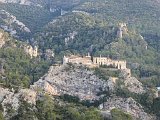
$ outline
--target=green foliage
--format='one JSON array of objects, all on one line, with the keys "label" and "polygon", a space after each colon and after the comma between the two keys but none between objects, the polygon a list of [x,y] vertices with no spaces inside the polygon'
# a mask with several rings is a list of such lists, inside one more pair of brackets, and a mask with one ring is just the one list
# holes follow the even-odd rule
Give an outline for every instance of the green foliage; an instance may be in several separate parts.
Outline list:
[{"label": "green foliage", "polygon": [[29,85],[35,81],[36,81],[47,71],[49,66],[49,62],[41,60],[38,58],[31,59],[29,55],[28,55],[24,52],[23,48],[20,48],[20,46],[25,43],[23,43],[16,41],[11,38],[7,36],[6,35],[5,40],[10,39],[10,41],[7,41],[5,45],[5,46],[0,49],[0,65],[1,65],[4,72],[5,73],[0,73],[1,74],[0,81],[2,83],[6,86],[11,87],[17,88],[18,87],[29,87]]},{"label": "green foliage", "polygon": [[78,97],[69,95],[67,94],[65,94],[59,97],[65,101],[75,103],[79,103],[80,101],[80,99]]},{"label": "green foliage", "polygon": [[54,101],[48,96],[47,95],[43,101],[37,101],[36,107],[37,109],[37,113],[36,113],[39,120],[58,120],[56,119],[61,120],[102,120],[102,116],[101,118],[100,114],[96,109],[92,108],[87,108],[83,106],[79,105],[77,107],[76,104],[72,104],[64,105],[61,106],[56,103],[54,103]]},{"label": "green foliage", "polygon": [[155,100],[154,98],[153,105],[153,111],[160,119],[160,98],[156,98]]},{"label": "green foliage", "polygon": [[2,114],[3,108],[1,103],[0,105],[0,120],[5,120],[3,116],[3,112]]},{"label": "green foliage", "polygon": [[[88,12],[95,16],[95,17],[107,20],[110,24],[116,23],[120,21],[124,21],[132,26],[130,27],[133,28],[137,30],[142,33],[146,38],[147,36],[147,40],[150,44],[151,45],[160,50],[159,48],[160,44],[160,41],[158,32],[160,29],[159,18],[160,12],[159,5],[160,5],[158,1],[148,0],[144,1],[136,0],[132,1],[128,0],[89,0],[85,1],[83,3],[76,7],[74,9]],[[145,8],[150,8],[148,9]]]},{"label": "green foliage", "polygon": [[145,93],[141,94],[138,94],[130,92],[128,89],[124,88],[123,89],[118,87],[116,90],[116,96],[119,96],[124,98],[128,98],[130,97],[137,101],[137,102],[143,106],[145,111],[149,113],[154,113],[155,107],[156,109],[155,105],[159,102],[156,101],[155,96],[153,92],[154,91],[149,90]]},{"label": "green foliage", "polygon": [[[14,15],[18,20],[22,22],[34,33],[40,30],[40,28],[46,24],[50,21],[51,21],[54,15],[47,10],[42,7],[35,6],[31,6],[16,4],[12,4],[12,3],[10,4],[0,4],[0,10],[5,10],[10,13]],[[20,33],[21,35],[25,37],[26,36],[22,33]],[[30,36],[31,38],[31,33]]]},{"label": "green foliage", "polygon": [[[103,56],[108,56],[112,58],[113,59],[123,59],[127,60],[127,62],[139,63],[144,68],[149,68],[151,67],[158,71],[158,75],[156,72],[156,80],[154,81],[158,81],[159,76],[159,72],[160,73],[158,69],[160,65],[159,62],[160,55],[156,52],[157,51],[149,46],[148,45],[148,49],[146,49],[147,43],[142,37],[142,36],[134,31],[134,29],[129,29],[127,33],[128,34],[123,35],[123,39],[118,39],[117,36],[118,25],[109,25],[104,21],[97,19],[96,19],[90,15],[83,13],[71,13],[60,17],[56,19],[54,23],[51,23],[47,25],[44,29],[44,31],[40,33],[35,36],[39,44],[41,49],[46,49],[51,48],[55,50],[56,56],[61,56],[61,57],[65,54],[75,54],[79,53],[83,55],[84,55],[89,51],[91,52],[93,56],[99,56],[100,54]],[[72,33],[76,32],[74,40],[70,39],[66,42],[65,38],[69,38],[70,37],[70,33]],[[143,74],[141,69],[138,73],[138,70],[137,73]],[[115,76],[117,76],[116,73]],[[143,75],[139,76],[140,77]]]},{"label": "green foliage", "polygon": [[111,110],[112,120],[132,120],[132,116],[126,113],[125,113],[122,111],[118,109],[113,109]]},{"label": "green foliage", "polygon": [[18,114],[10,119],[13,120],[35,120],[36,118],[35,113],[33,107],[33,106],[28,103],[24,101],[23,100],[18,110]]},{"label": "green foliage", "polygon": [[3,116],[2,111],[0,111],[0,120],[5,120]]},{"label": "green foliage", "polygon": [[115,69],[107,68],[99,67],[101,68],[95,68],[95,72],[94,70],[95,75],[96,75],[100,78],[104,80],[108,80],[110,76],[111,77],[118,77],[120,73],[121,72]]}]

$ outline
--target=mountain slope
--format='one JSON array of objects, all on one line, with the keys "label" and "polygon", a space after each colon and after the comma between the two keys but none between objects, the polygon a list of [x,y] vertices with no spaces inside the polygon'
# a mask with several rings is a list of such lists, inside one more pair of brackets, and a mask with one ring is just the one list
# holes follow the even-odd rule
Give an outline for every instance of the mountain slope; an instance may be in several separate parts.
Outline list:
[{"label": "mountain slope", "polygon": [[[87,0],[82,4],[74,8],[74,10],[87,11],[85,12],[91,13],[95,16],[99,18],[105,19],[112,24],[114,22],[123,21],[127,23],[132,27],[140,32],[147,38],[146,40],[153,46],[159,50],[160,43],[158,31],[160,30],[159,22],[160,23],[159,19],[160,15],[160,10],[159,8],[160,4],[155,0],[148,0],[144,1],[134,0],[135,1],[129,0],[111,0],[113,1],[107,0]],[[155,36],[151,38],[153,39],[151,39],[147,36]],[[156,38],[155,34],[156,35],[158,36]]]},{"label": "mountain slope", "polygon": [[2,42],[0,50],[0,83],[5,86],[12,87],[16,87],[14,88],[21,87],[28,87],[33,81],[37,80],[40,76],[44,74],[44,73],[47,69],[48,64],[46,61],[38,60],[38,58],[31,59],[31,58],[25,50],[28,48],[23,46],[30,46],[25,43],[20,42],[16,40],[11,37],[6,33],[4,31],[0,30],[0,34],[4,37],[1,38],[0,36],[0,41],[4,40],[3,41],[5,42]]},{"label": "mountain slope", "polygon": [[[31,37],[31,35],[35,33],[35,32],[40,30],[42,26],[43,26],[49,22],[53,17],[54,15],[50,13],[50,11],[40,7],[34,6],[28,6],[16,4],[0,4],[0,10],[4,10],[10,14],[11,14],[17,18],[17,19],[25,24],[25,26],[29,28],[32,34],[28,34],[30,35],[26,37],[32,38]],[[23,39],[27,39],[23,32],[17,31],[21,33],[20,37],[25,38]]]}]

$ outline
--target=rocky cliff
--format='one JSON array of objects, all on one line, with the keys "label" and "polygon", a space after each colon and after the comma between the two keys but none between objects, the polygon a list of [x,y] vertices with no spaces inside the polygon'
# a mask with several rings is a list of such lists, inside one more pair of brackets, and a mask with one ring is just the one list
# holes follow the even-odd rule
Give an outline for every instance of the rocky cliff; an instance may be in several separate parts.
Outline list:
[{"label": "rocky cliff", "polygon": [[[94,100],[98,100],[98,101],[103,98],[106,93],[108,92],[112,95],[107,97],[107,101],[102,103],[104,104],[99,106],[99,109],[103,115],[110,115],[110,111],[114,108],[117,108],[122,110],[130,114],[135,118],[138,118],[142,120],[153,120],[151,116],[146,113],[143,109],[143,107],[132,98],[126,98],[116,97],[114,93],[115,89],[117,86],[117,81],[123,79],[123,85],[131,92],[140,94],[145,92],[145,91],[141,83],[135,78],[130,76],[131,75],[126,76],[126,74],[122,73],[125,71],[121,71],[120,76],[121,74],[120,78],[110,76],[109,79],[103,79],[95,73],[94,69],[90,69],[82,65],[74,64],[67,64],[65,65],[61,65],[51,66],[48,72],[36,82],[32,86],[31,84],[30,89],[20,89],[16,92],[13,90],[11,90],[0,87],[0,101],[2,105],[4,110],[3,113],[6,119],[8,119],[13,116],[17,114],[17,111],[20,105],[22,100],[26,101],[31,104],[36,104],[36,101],[42,99],[44,95],[48,94],[50,97],[55,98],[55,96],[60,96],[66,94],[73,96],[79,97],[81,101],[82,100],[88,100],[94,102]],[[15,112],[8,116],[8,109],[13,109]]]},{"label": "rocky cliff", "polygon": [[50,69],[46,75],[39,80],[40,81],[35,82],[33,86],[31,86],[32,89],[36,89],[38,88],[43,90],[43,91],[52,95],[58,95],[68,94],[70,95],[79,97],[82,100],[97,100],[101,97],[96,95],[102,91],[107,91],[108,85],[104,80],[100,79],[95,75],[93,71],[89,70],[85,67],[80,65],[63,65],[61,66],[51,66]]},{"label": "rocky cliff", "polygon": [[142,120],[154,120],[154,117],[152,117],[145,112],[144,113],[143,107],[132,98],[125,98],[115,97],[111,97],[113,98],[109,98],[105,103],[100,105],[99,108],[103,111],[101,111],[103,115],[110,115],[110,111],[115,108],[119,109],[132,115],[136,120],[136,118]]},{"label": "rocky cliff", "polygon": [[[36,103],[36,99],[37,93],[35,91],[28,89],[22,89],[17,92],[16,93],[13,89],[11,90],[7,88],[0,87],[0,102],[3,108],[3,114],[6,119],[8,119],[17,114],[17,111],[21,103],[21,100],[23,100],[31,104],[35,104]],[[8,111],[10,110],[15,112],[11,112],[13,113],[11,114],[10,115]]]},{"label": "rocky cliff", "polygon": [[5,43],[4,33],[1,31],[0,32],[0,49]]}]

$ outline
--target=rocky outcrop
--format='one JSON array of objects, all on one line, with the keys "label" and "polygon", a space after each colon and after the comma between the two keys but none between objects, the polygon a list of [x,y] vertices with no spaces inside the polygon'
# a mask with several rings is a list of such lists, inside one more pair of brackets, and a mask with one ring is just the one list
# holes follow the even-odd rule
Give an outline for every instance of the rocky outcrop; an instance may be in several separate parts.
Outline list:
[{"label": "rocky outcrop", "polygon": [[24,50],[31,58],[39,56],[38,55],[38,47],[36,46],[32,47],[31,45],[25,45],[21,47],[24,49]]},{"label": "rocky outcrop", "polygon": [[122,38],[124,34],[126,34],[128,31],[126,23],[119,23],[118,27],[117,36],[118,38]]},{"label": "rocky outcrop", "polygon": [[103,104],[102,103],[99,107],[101,110],[104,116],[105,115],[109,115],[111,110],[115,108],[120,109],[123,111],[128,113],[132,115],[134,119],[135,118],[142,120],[155,120],[152,117],[145,112],[144,111],[142,106],[133,99],[131,98],[125,98],[115,97],[111,97],[113,98],[109,98],[108,101]]},{"label": "rocky outcrop", "polygon": [[131,92],[139,94],[145,93],[145,88],[144,90],[143,84],[134,77],[128,77],[130,78],[126,78],[124,81],[124,83],[128,90]]},{"label": "rocky outcrop", "polygon": [[118,76],[122,79],[121,80],[124,84],[123,88],[124,87],[125,87],[131,92],[139,94],[145,93],[145,90],[142,83],[136,78],[131,76],[131,70],[129,69],[125,69],[127,70],[121,70],[120,76]]},{"label": "rocky outcrop", "polygon": [[7,31],[12,35],[16,36],[18,31],[20,31],[26,33],[30,33],[31,32],[29,28],[26,27],[26,25],[18,20],[17,19],[16,17],[4,10],[0,10],[0,20],[4,22],[2,23],[1,23],[0,27],[6,31]]},{"label": "rocky outcrop", "polygon": [[53,60],[53,59],[55,55],[56,54],[52,51],[54,50],[48,49],[46,50],[45,51],[44,55],[45,59],[49,60]]},{"label": "rocky outcrop", "polygon": [[36,104],[37,92],[30,89],[21,89],[19,92],[21,96],[21,97],[24,101],[28,101],[27,102],[32,104]]},{"label": "rocky outcrop", "polygon": [[[35,91],[28,89],[22,89],[15,93],[15,91],[14,90],[10,90],[6,88],[0,87],[0,103],[2,104],[3,110],[3,115],[4,115],[6,119],[8,119],[17,114],[17,111],[20,105],[21,101],[22,100],[23,100],[31,104],[36,104],[37,93]],[[8,114],[8,110],[13,110],[14,112],[10,114]]]},{"label": "rocky outcrop", "polygon": [[48,93],[52,95],[59,95],[68,94],[73,96],[77,96],[82,100],[97,100],[101,97],[96,94],[100,92],[103,90],[103,91],[107,90],[108,86],[106,81],[100,79],[96,76],[95,76],[93,71],[89,70],[83,66],[79,65],[62,65],[60,66],[51,66],[50,69],[46,75],[39,80],[40,81],[35,82],[33,86],[30,87],[33,89],[42,89],[43,91]]},{"label": "rocky outcrop", "polygon": [[66,36],[69,36],[65,38],[65,45],[67,46],[69,42],[73,41],[75,37],[78,33],[76,31],[72,31],[74,32],[70,33]]},{"label": "rocky outcrop", "polygon": [[3,36],[3,34],[0,30],[0,48],[5,44],[5,40]]}]

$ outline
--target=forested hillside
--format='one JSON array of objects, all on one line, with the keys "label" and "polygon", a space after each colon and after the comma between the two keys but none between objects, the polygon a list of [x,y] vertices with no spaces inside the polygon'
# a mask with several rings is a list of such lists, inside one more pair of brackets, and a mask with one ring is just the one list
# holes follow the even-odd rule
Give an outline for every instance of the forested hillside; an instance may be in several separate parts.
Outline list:
[{"label": "forested hillside", "polygon": [[42,60],[37,59],[39,58],[31,59],[30,57],[24,50],[24,49],[19,46],[21,46],[27,43],[22,43],[16,40],[11,37],[6,33],[4,33],[1,29],[0,32],[1,33],[5,34],[5,38],[3,39],[7,40],[5,44],[1,49],[0,47],[0,68],[1,66],[0,75],[0,83],[3,83],[4,86],[13,87],[17,88],[20,87],[27,87],[35,81],[37,80],[47,71],[49,63],[46,62]]},{"label": "forested hillside", "polygon": [[[158,69],[160,64],[159,61],[159,55],[157,51],[151,46],[149,46],[145,40],[138,32],[131,28],[127,28],[129,26],[126,26],[125,30],[127,31],[123,33],[123,37],[121,39],[117,36],[119,28],[119,27],[118,23],[111,26],[108,22],[97,19],[86,13],[83,13],[79,12],[77,13],[73,13],[67,14],[58,18],[54,20],[44,27],[44,31],[39,33],[35,37],[39,44],[40,48],[44,50],[46,49],[50,49],[54,50],[57,55],[62,57],[65,54],[70,54],[77,53],[85,55],[89,52],[94,56],[99,56],[100,54],[103,56],[109,56],[114,59],[125,59],[129,62],[134,63],[139,63],[140,65],[136,71],[137,77],[148,77],[153,78],[150,76],[154,76],[155,81],[158,81],[153,85],[159,85],[158,78],[160,72]],[[149,75],[143,73],[147,72],[147,71],[152,73]],[[147,69],[150,68],[149,70]]]},{"label": "forested hillside", "polygon": [[160,49],[159,46],[160,46],[159,33],[160,28],[159,23],[160,23],[159,19],[160,15],[160,8],[159,10],[160,3],[156,2],[158,1],[151,0],[141,1],[137,0],[131,1],[133,0],[111,0],[113,1],[107,0],[87,0],[82,4],[74,8],[74,9],[84,11],[92,14],[97,17],[102,19],[106,19],[110,24],[113,24],[113,22],[117,23],[118,21],[122,21],[128,23],[133,29],[137,30],[145,36],[147,41],[154,47],[158,50]]}]

